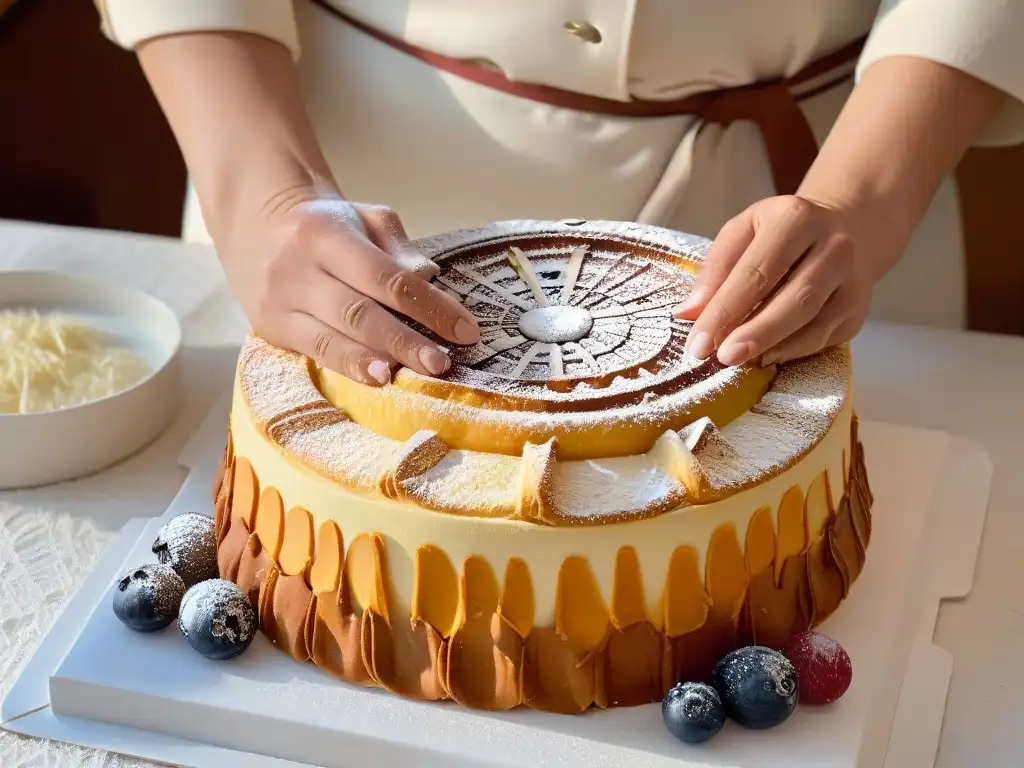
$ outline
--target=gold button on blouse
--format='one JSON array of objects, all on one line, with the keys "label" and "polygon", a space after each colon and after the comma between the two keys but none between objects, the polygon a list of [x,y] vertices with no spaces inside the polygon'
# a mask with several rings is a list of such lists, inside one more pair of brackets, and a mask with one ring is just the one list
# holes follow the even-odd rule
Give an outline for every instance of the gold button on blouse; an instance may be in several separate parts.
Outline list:
[{"label": "gold button on blouse", "polygon": [[600,43],[603,38],[601,32],[593,25],[587,22],[575,21],[569,21],[565,23],[564,28],[567,32],[589,43],[594,44]]}]

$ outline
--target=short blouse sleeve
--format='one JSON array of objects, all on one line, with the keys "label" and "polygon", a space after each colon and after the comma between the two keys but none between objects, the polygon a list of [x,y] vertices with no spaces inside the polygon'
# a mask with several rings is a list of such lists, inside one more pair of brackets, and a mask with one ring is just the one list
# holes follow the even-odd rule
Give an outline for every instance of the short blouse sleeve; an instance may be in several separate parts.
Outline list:
[{"label": "short blouse sleeve", "polygon": [[928,59],[965,72],[1005,92],[1004,104],[976,142],[977,146],[996,146],[1024,143],[1024,0],[882,0],[874,25],[857,67],[857,79],[873,64],[886,57],[907,56]]},{"label": "short blouse sleeve", "polygon": [[209,31],[245,32],[266,37],[281,43],[297,58],[300,51],[299,39],[292,0],[94,0],[101,15],[103,30],[106,36],[124,48],[131,49],[149,39],[174,34]]}]

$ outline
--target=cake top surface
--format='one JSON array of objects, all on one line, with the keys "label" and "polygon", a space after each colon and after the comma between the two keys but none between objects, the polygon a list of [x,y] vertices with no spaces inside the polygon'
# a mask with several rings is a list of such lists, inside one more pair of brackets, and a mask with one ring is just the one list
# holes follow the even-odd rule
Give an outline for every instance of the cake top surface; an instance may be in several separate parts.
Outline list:
[{"label": "cake top surface", "polygon": [[712,372],[682,354],[688,323],[673,319],[670,310],[688,294],[708,243],[696,238],[637,225],[575,222],[569,224],[505,223],[483,230],[449,234],[421,241],[440,270],[435,282],[475,314],[483,335],[478,345],[449,349],[454,363],[445,381],[522,399],[544,401],[533,410],[570,411],[591,407],[594,401],[623,405],[638,402],[661,385],[683,377],[691,385]]},{"label": "cake top surface", "polygon": [[442,259],[437,283],[472,312],[480,324],[482,339],[476,346],[451,348],[454,367],[447,380],[502,393],[543,398],[568,410],[599,388],[635,391],[649,389],[652,376],[664,381],[689,367],[682,352],[685,325],[673,319],[669,310],[688,294],[693,273],[670,261],[654,260],[632,250],[611,249],[596,242],[577,244],[569,242],[528,244],[528,252],[517,246],[479,253],[458,253]]},{"label": "cake top surface", "polygon": [[[697,361],[683,352],[690,324],[673,318],[670,310],[685,298],[710,243],[703,239],[654,227],[610,222],[543,222],[515,221],[423,239],[415,244],[434,264],[432,279],[476,315],[481,329],[481,342],[469,347],[447,347],[454,365],[442,378],[426,377],[403,368],[387,388],[366,387],[251,337],[240,359],[239,382],[255,421],[277,445],[337,482],[454,513],[516,518],[552,524],[642,517],[687,503],[706,503],[760,482],[795,462],[825,436],[845,402],[849,385],[849,356],[845,347],[782,367],[723,367],[714,360]],[[577,490],[612,476],[606,514],[596,514]]]}]

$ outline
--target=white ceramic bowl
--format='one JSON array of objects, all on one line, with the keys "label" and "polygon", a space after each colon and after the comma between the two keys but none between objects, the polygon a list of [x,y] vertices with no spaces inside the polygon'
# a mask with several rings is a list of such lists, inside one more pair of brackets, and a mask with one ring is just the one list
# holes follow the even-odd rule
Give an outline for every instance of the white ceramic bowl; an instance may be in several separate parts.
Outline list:
[{"label": "white ceramic bowl", "polygon": [[24,309],[65,313],[115,337],[116,342],[147,361],[151,374],[132,387],[101,400],[61,410],[34,414],[0,414],[0,489],[25,488],[77,478],[111,466],[149,444],[171,423],[179,408],[182,388],[180,374],[181,327],[170,307],[140,291],[92,279],[53,272],[0,272],[0,309]]}]

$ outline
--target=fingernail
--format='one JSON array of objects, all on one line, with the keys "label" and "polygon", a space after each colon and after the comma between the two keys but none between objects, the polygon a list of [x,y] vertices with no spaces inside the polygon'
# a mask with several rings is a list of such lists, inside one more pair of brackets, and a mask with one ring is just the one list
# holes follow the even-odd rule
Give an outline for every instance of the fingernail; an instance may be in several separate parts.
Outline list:
[{"label": "fingernail", "polygon": [[761,357],[760,366],[763,368],[765,368],[775,364],[778,360],[778,356],[774,354],[766,354]]},{"label": "fingernail", "polygon": [[720,363],[727,366],[734,366],[742,364],[746,362],[752,357],[753,345],[749,342],[726,339],[719,348],[717,356]]},{"label": "fingernail", "polygon": [[690,317],[686,317],[693,309],[693,307],[684,302],[673,307],[671,311],[672,316],[678,319],[685,320],[693,320],[696,318]]},{"label": "fingernail", "polygon": [[687,353],[698,360],[705,360],[711,355],[714,350],[713,341],[708,333],[702,331],[689,338],[686,351]]},{"label": "fingernail", "polygon": [[677,309],[684,311],[692,308],[702,303],[707,293],[707,289],[703,287],[695,287],[690,293],[681,303]]},{"label": "fingernail", "polygon": [[379,360],[375,360],[368,365],[367,372],[371,377],[383,386],[389,384],[391,380],[391,371],[389,366],[384,362]]},{"label": "fingernail", "polygon": [[440,375],[447,371],[450,365],[450,359],[441,350],[434,347],[422,347],[419,351],[418,356],[422,364],[428,371],[434,375]]},{"label": "fingernail", "polygon": [[456,323],[454,327],[454,333],[457,341],[462,344],[472,344],[479,340],[479,330],[477,326],[467,320],[460,318]]}]

